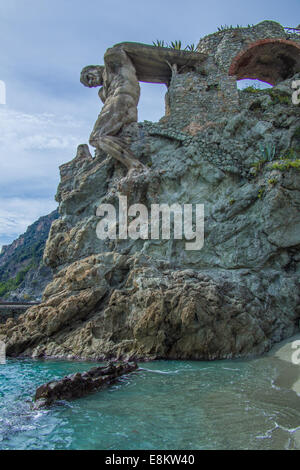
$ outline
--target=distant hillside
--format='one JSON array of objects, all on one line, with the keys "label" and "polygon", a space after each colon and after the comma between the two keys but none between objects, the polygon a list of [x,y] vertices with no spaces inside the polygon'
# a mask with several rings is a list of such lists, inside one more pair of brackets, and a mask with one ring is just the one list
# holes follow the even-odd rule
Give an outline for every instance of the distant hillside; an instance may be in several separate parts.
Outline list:
[{"label": "distant hillside", "polygon": [[46,285],[52,278],[52,274],[51,269],[43,265],[42,259],[45,245],[52,222],[59,217],[57,209],[50,214],[42,217],[27,228],[26,232],[9,245],[3,246],[0,256],[0,299],[5,300],[39,300]]}]

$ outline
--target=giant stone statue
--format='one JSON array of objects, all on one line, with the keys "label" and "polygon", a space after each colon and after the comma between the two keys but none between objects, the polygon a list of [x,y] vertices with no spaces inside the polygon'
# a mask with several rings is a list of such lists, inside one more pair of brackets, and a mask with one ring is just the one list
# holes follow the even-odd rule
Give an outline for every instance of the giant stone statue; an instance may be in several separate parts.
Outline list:
[{"label": "giant stone statue", "polygon": [[125,126],[137,121],[137,107],[140,95],[140,88],[135,68],[126,52],[120,47],[109,48],[104,57],[105,66],[88,66],[83,69],[81,73],[81,81],[85,86],[92,87],[102,86],[98,94],[104,105],[96,122],[89,141],[92,146],[100,149],[121,162],[129,169],[143,167],[143,165],[133,156],[132,152],[128,149],[126,144],[119,136],[120,132]]},{"label": "giant stone statue", "polygon": [[108,49],[104,56],[104,66],[94,65],[84,67],[81,73],[81,82],[88,87],[102,87],[99,92],[99,96],[104,104],[96,122],[89,141],[91,145],[102,150],[122,163],[129,169],[144,168],[144,165],[135,158],[124,139],[121,138],[121,131],[128,125],[137,121],[137,107],[140,95],[139,81],[154,83],[163,83],[169,86],[172,76],[179,69],[194,66],[205,59],[207,55],[198,53],[152,46],[143,44],[125,42]]}]

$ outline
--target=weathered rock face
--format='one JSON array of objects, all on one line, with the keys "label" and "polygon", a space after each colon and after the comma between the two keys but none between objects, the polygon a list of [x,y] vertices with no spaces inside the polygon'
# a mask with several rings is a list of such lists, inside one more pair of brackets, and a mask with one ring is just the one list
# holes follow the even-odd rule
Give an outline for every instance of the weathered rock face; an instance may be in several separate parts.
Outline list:
[{"label": "weathered rock face", "polygon": [[[45,262],[53,268],[56,274],[45,290],[42,304],[32,308],[15,322],[10,321],[0,328],[0,339],[7,341],[7,354],[14,355],[103,358],[164,358],[215,359],[247,356],[262,353],[270,348],[272,344],[299,331],[300,307],[300,120],[300,108],[292,103],[292,81],[300,78],[296,63],[291,76],[271,89],[238,91],[234,77],[224,74],[238,53],[237,43],[220,64],[222,47],[215,48],[215,55],[209,53],[210,37],[201,43],[208,58],[192,71],[173,72],[167,95],[167,115],[158,123],[132,124],[122,130],[121,137],[130,141],[130,150],[145,167],[137,171],[130,171],[98,149],[93,159],[86,146],[79,146],[76,158],[61,167],[61,181],[57,194],[61,217],[53,223],[44,255]],[[141,202],[150,210],[151,204],[205,204],[205,241],[202,250],[190,251],[185,249],[186,240],[160,240],[99,240],[96,235],[97,218],[96,209],[101,203],[112,203],[117,209],[119,195],[128,197],[128,205]],[[264,21],[262,30],[266,37],[287,37],[279,25]],[[228,44],[229,31],[218,35],[218,40]],[[264,37],[255,26],[255,41]],[[265,31],[270,23],[270,35]]]}]

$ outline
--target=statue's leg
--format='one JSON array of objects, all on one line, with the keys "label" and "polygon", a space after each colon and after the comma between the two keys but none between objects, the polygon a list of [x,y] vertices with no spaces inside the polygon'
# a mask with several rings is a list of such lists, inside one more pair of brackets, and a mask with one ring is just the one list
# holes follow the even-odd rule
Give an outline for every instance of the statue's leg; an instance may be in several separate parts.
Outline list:
[{"label": "statue's leg", "polygon": [[122,142],[121,139],[110,136],[101,136],[97,142],[97,147],[98,147],[105,152],[110,156],[116,159],[126,166],[129,170],[134,168],[139,169],[144,168],[144,165],[135,158],[132,152],[127,149],[125,143]]}]

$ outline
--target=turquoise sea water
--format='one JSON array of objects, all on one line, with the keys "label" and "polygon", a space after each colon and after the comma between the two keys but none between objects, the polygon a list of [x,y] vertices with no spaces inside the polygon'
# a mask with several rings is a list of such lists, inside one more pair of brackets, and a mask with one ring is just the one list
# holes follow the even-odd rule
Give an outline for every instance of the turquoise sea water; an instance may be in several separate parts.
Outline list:
[{"label": "turquoise sea water", "polygon": [[0,449],[107,449],[111,450],[136,449],[176,449],[180,450],[197,449],[280,449],[297,447],[296,437],[300,430],[300,399],[295,392],[275,386],[280,361],[265,358],[249,361],[218,361],[214,362],[158,361],[139,365],[146,369],[122,378],[119,383],[105,390],[75,401],[60,403],[47,410],[32,411],[31,407],[32,397],[37,386],[48,381],[78,371],[87,370],[95,365],[90,363],[57,361],[10,360],[4,365],[0,365]]}]

